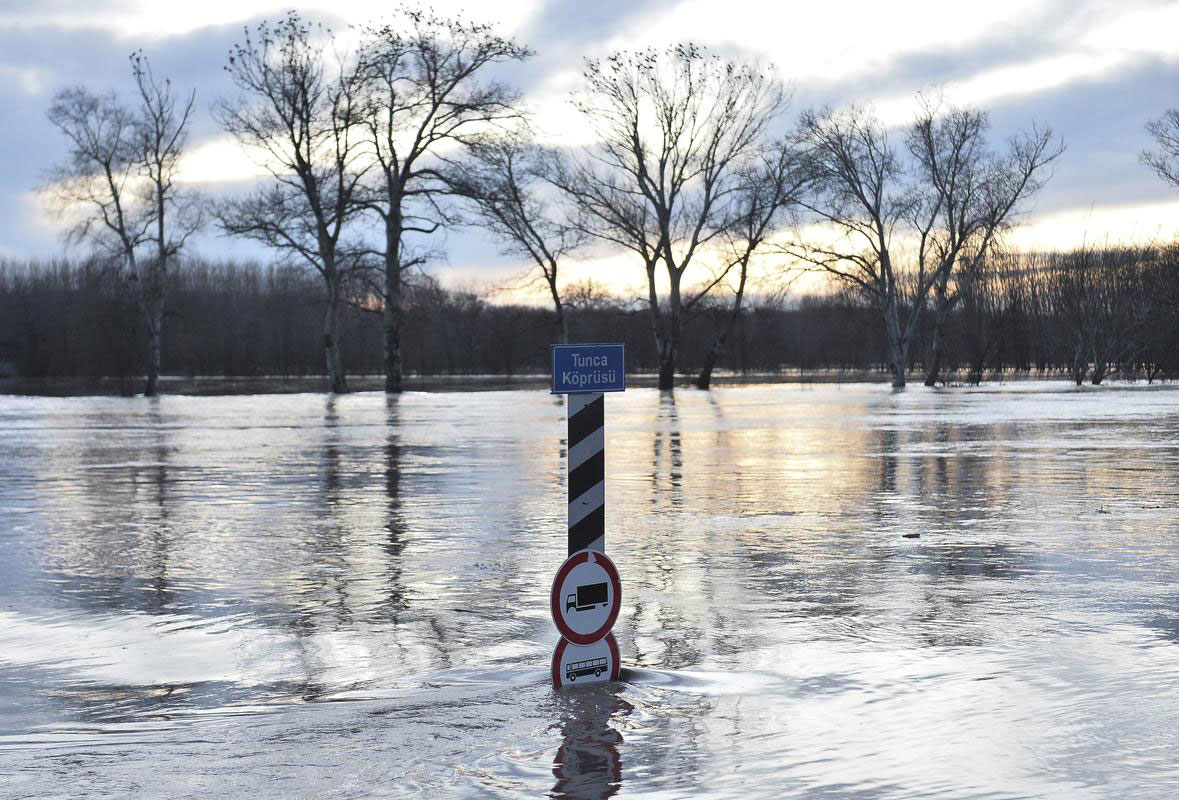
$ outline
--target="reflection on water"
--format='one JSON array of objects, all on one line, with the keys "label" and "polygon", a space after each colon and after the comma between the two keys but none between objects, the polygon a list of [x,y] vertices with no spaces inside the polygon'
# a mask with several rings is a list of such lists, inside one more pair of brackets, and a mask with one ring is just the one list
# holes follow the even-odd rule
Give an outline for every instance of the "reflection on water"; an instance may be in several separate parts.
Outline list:
[{"label": "reflection on water", "polygon": [[639,389],[607,398],[608,546],[626,585],[626,605],[615,629],[627,668],[622,685],[553,694],[547,665],[556,637],[545,609],[549,582],[564,553],[563,405],[543,392],[200,398],[0,398],[0,796],[174,796],[178,784],[221,796],[566,797],[1173,797],[1179,782],[1179,530],[1179,391],[1168,387],[1082,390],[1031,384],[987,390],[894,393],[877,386],[771,386],[674,394]]},{"label": "reflection on water", "polygon": [[620,689],[614,686],[601,686],[561,693],[558,703],[562,741],[553,760],[553,775],[557,778],[549,797],[565,800],[602,800],[616,795],[622,783],[623,769],[619,748],[623,741],[621,733],[611,724],[612,718],[628,714],[634,707],[619,695]]}]

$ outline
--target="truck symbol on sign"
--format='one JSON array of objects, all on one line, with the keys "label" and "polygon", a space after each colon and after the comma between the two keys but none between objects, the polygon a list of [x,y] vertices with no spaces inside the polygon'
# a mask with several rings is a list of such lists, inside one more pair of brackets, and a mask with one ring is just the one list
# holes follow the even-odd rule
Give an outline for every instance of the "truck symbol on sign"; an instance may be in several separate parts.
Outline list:
[{"label": "truck symbol on sign", "polygon": [[579,676],[583,676],[592,674],[597,678],[604,672],[608,670],[609,666],[607,659],[603,657],[576,662],[569,663],[566,667],[566,679],[573,682]]},{"label": "truck symbol on sign", "polygon": [[599,605],[606,605],[608,601],[607,583],[602,582],[593,584],[578,586],[575,593],[568,593],[566,601],[566,612],[572,609],[579,611],[591,609]]}]

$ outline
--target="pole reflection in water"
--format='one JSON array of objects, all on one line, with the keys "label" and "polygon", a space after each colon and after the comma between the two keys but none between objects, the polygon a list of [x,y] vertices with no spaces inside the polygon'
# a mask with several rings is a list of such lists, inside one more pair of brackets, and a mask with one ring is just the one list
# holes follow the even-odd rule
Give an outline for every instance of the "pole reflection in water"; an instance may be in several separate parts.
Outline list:
[{"label": "pole reflection in water", "polygon": [[562,742],[553,759],[553,773],[556,781],[549,796],[558,800],[603,800],[617,794],[623,782],[623,765],[619,749],[623,742],[623,736],[615,725],[610,724],[614,717],[628,715],[634,707],[621,697],[622,687],[614,685],[598,685],[559,691],[558,704]]}]

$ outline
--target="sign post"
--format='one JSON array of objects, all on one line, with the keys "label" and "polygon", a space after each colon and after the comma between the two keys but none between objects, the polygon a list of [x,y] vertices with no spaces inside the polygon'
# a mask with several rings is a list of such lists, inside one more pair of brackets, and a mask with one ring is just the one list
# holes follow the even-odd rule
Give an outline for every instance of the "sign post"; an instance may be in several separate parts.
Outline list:
[{"label": "sign post", "polygon": [[552,659],[552,679],[555,687],[617,679],[620,668],[618,648],[610,631],[618,614],[622,588],[614,564],[605,555],[604,392],[625,391],[625,349],[623,344],[589,344],[585,345],[555,345],[552,349],[552,394],[567,394],[568,558],[559,570],[551,591],[550,604],[554,622],[562,636]]},{"label": "sign post", "polygon": [[584,549],[600,552],[605,551],[605,497],[604,444],[604,397],[602,393],[570,394],[567,401],[568,419],[567,454],[568,474],[568,555]]}]

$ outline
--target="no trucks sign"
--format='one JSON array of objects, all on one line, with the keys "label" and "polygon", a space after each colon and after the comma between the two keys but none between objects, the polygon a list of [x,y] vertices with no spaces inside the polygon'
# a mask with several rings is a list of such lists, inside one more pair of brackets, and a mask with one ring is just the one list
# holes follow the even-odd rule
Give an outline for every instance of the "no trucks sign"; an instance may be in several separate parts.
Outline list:
[{"label": "no trucks sign", "polygon": [[566,640],[575,645],[590,645],[604,638],[612,628],[618,616],[621,598],[621,588],[619,575],[613,562],[603,554],[584,550],[569,557],[558,570],[550,592],[550,610],[557,629]]}]

